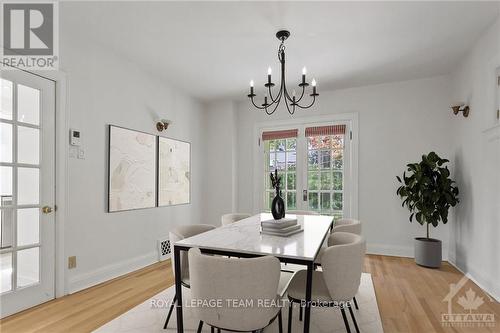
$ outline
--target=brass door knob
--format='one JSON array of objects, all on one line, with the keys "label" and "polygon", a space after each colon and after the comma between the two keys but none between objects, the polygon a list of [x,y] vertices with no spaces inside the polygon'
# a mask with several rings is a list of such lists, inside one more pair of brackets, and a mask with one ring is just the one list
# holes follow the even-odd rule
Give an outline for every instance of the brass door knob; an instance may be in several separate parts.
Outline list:
[{"label": "brass door knob", "polygon": [[49,206],[45,206],[42,208],[42,212],[45,214],[48,214],[52,212],[52,208]]}]

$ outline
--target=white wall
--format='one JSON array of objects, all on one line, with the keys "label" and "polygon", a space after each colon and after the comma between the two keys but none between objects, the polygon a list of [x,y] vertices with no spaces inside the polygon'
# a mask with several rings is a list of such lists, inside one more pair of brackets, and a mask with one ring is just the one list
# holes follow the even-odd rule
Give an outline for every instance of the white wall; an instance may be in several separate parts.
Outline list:
[{"label": "white wall", "polygon": [[206,106],[206,121],[205,125],[207,129],[206,142],[206,149],[204,163],[204,186],[203,215],[204,223],[220,225],[221,215],[236,211],[236,159],[237,137],[236,123],[234,103],[230,101],[214,102]]},{"label": "white wall", "polygon": [[[69,86],[68,101],[69,127],[82,130],[85,160],[69,158],[68,163],[68,216],[65,222],[65,256],[77,256],[77,269],[66,270],[67,289],[71,292],[152,263],[157,259],[156,246],[157,239],[168,235],[168,231],[178,224],[200,223],[203,169],[205,164],[204,158],[204,112],[201,104],[179,91],[139,69],[136,65],[110,53],[107,49],[75,37],[79,33],[66,29],[62,13],[60,44],[61,70],[67,73]],[[156,115],[173,120],[165,135],[171,137],[192,142],[192,203],[187,205],[111,213],[107,213],[107,125],[112,124],[147,132],[155,133],[154,122]]]},{"label": "white wall", "polygon": [[458,115],[452,121],[454,132],[454,159],[457,183],[460,190],[460,203],[456,211],[456,219],[452,225],[450,239],[450,260],[471,277],[481,286],[500,300],[500,244],[500,127],[493,128],[498,122],[496,115],[497,106],[495,97],[496,85],[496,71],[500,64],[500,18],[482,36],[461,63],[451,77],[452,88],[452,102],[457,103],[464,102],[469,104],[471,110],[468,119]]},{"label": "white wall", "polygon": [[[396,255],[413,256],[413,237],[425,235],[425,229],[417,223],[410,224],[408,220],[408,211],[401,207],[401,201],[395,194],[398,185],[395,177],[403,172],[407,163],[420,160],[422,154],[433,150],[443,157],[449,157],[452,139],[448,133],[452,117],[449,107],[449,82],[446,76],[433,78],[363,87],[324,93],[319,86],[320,95],[316,105],[311,109],[297,112],[292,118],[304,117],[304,121],[311,116],[356,112],[359,116],[359,216],[363,223],[364,232],[370,252]],[[250,106],[249,101],[238,104],[237,124],[238,140],[238,211],[251,212],[253,208],[253,180],[252,176],[254,146],[257,142],[257,138],[253,138],[254,125],[259,122],[291,118],[285,110],[278,110],[273,116],[268,116]],[[448,225],[441,225],[436,229],[431,229],[431,236],[442,239],[444,243],[444,255],[447,255]]]}]

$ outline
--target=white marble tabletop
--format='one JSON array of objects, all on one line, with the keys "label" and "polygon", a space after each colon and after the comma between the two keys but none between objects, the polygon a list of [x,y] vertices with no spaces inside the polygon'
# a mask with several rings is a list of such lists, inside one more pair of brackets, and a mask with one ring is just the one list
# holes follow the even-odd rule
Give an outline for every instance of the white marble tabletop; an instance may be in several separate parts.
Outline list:
[{"label": "white marble tabletop", "polygon": [[272,219],[272,214],[261,213],[226,226],[222,226],[213,230],[176,242],[175,245],[179,245],[189,247],[198,247],[204,249],[226,251],[237,253],[241,253],[261,255],[271,255],[277,257],[313,261],[327,236],[333,217],[329,216],[297,215],[291,215],[287,214],[285,218],[297,218],[298,223],[302,225],[303,231],[289,237],[274,236],[261,234],[261,230],[260,221]]}]

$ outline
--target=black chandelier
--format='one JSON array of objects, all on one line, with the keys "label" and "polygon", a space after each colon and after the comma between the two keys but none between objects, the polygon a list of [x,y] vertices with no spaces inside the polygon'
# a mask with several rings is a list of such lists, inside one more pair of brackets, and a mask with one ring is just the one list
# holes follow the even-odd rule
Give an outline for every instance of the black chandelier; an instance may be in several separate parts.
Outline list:
[{"label": "black chandelier", "polygon": [[290,35],[290,31],[282,30],[276,33],[276,36],[281,42],[278,49],[278,58],[281,64],[281,76],[280,89],[277,95],[274,97],[271,88],[276,85],[272,82],[271,77],[272,71],[270,66],[268,69],[268,78],[267,82],[264,86],[268,89],[268,94],[264,98],[264,103],[260,106],[255,103],[254,98],[256,95],[254,92],[254,82],[250,80],[250,94],[246,95],[251,99],[253,105],[257,108],[265,111],[269,116],[275,112],[281,101],[282,97],[284,97],[284,101],[287,109],[290,114],[294,114],[296,106],[302,109],[310,108],[315,102],[316,96],[320,95],[316,91],[316,82],[314,78],[311,82],[312,93],[308,95],[312,97],[312,101],[307,105],[301,105],[299,104],[303,98],[305,93],[305,89],[310,85],[306,81],[306,68],[304,67],[302,71],[302,82],[297,86],[303,89],[298,99],[294,89],[291,97],[288,92],[285,81],[285,47],[284,42]]}]

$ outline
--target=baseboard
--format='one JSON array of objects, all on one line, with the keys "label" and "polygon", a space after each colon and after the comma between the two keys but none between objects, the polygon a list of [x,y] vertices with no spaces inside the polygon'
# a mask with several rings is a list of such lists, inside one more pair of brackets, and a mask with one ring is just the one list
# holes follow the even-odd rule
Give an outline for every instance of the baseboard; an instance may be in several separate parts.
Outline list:
[{"label": "baseboard", "polygon": [[490,296],[497,302],[500,302],[500,290],[495,290],[491,288],[487,288],[484,284],[484,283],[479,282],[478,280],[473,273],[469,272],[465,272],[458,266],[454,260],[449,259],[448,262],[459,271],[472,281],[480,288]]},{"label": "baseboard", "polygon": [[69,294],[88,288],[107,281],[150,265],[158,261],[158,256],[157,252],[151,252],[151,253],[126,260],[91,271],[86,273],[80,274],[69,279],[69,284],[67,289]]}]

